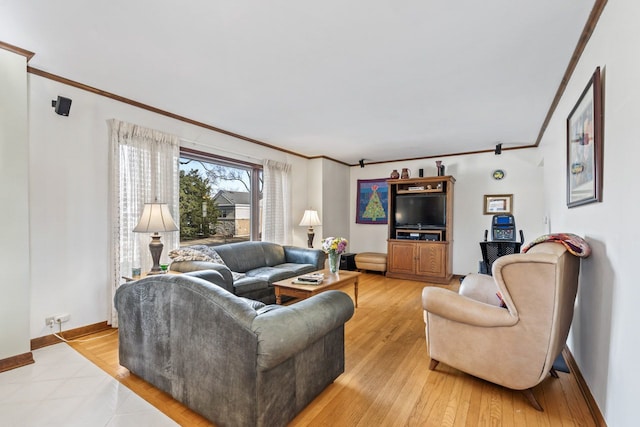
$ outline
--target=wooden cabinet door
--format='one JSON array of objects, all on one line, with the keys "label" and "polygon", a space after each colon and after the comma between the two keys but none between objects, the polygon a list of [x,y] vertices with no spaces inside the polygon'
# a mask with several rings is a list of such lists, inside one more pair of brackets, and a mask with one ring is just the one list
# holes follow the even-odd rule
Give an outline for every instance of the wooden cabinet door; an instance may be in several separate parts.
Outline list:
[{"label": "wooden cabinet door", "polygon": [[418,258],[416,268],[416,274],[420,275],[442,277],[446,277],[446,244],[436,243],[417,243]]},{"label": "wooden cabinet door", "polygon": [[395,242],[389,242],[389,249],[388,253],[389,261],[389,271],[396,273],[415,274],[416,255],[415,254],[415,243]]}]

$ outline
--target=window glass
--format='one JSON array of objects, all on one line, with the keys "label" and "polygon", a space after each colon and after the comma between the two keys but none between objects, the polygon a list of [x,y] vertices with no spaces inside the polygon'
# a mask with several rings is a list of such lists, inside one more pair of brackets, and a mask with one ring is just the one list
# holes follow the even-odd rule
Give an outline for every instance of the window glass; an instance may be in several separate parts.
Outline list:
[{"label": "window glass", "polygon": [[239,162],[208,154],[182,149],[179,162],[180,170],[180,240],[182,246],[198,244],[218,245],[227,243],[260,239],[262,187],[262,166]]}]

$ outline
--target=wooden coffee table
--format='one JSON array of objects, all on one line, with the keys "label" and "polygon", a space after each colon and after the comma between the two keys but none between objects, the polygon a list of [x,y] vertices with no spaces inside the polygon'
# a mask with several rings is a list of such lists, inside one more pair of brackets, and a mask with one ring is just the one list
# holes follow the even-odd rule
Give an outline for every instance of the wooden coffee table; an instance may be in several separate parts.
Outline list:
[{"label": "wooden coffee table", "polygon": [[358,308],[358,284],[360,272],[340,270],[336,273],[332,273],[327,269],[314,272],[315,273],[324,273],[324,279],[322,284],[318,285],[292,283],[298,276],[273,283],[277,304],[281,304],[281,296],[287,296],[305,299],[311,296],[327,290],[339,288],[351,284],[354,286],[354,291],[355,307]]}]

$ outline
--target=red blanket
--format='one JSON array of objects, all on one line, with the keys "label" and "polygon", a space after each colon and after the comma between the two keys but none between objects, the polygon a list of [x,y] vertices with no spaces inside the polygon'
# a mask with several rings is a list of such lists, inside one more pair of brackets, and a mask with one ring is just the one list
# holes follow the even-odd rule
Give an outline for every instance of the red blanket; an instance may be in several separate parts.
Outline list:
[{"label": "red blanket", "polygon": [[591,249],[588,243],[582,237],[569,233],[555,233],[541,236],[524,246],[521,250],[522,253],[526,253],[529,249],[537,244],[545,242],[554,242],[562,244],[566,247],[569,252],[578,257],[588,257],[591,253]]}]

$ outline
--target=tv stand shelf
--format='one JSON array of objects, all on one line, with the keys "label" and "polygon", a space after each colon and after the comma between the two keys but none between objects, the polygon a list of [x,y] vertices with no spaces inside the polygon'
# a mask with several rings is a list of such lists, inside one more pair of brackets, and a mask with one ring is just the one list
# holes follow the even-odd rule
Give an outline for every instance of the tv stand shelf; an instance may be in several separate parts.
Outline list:
[{"label": "tv stand shelf", "polygon": [[396,239],[411,240],[419,240],[438,241],[442,240],[442,230],[416,229],[396,229]]},{"label": "tv stand shelf", "polygon": [[407,194],[426,193],[443,193],[442,189],[424,189],[422,190],[398,190],[397,194]]},{"label": "tv stand shelf", "polygon": [[[448,284],[452,277],[453,209],[453,187],[456,179],[451,176],[439,176],[434,177],[407,179],[391,179],[387,181],[389,185],[389,212],[388,259],[387,276],[391,277],[437,283]],[[406,225],[397,225],[401,220]]]}]

